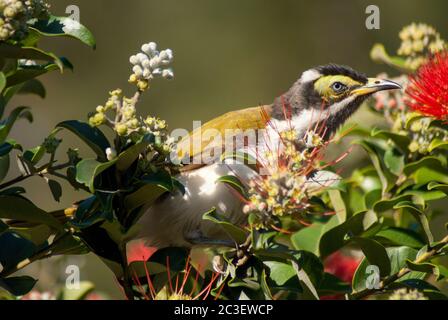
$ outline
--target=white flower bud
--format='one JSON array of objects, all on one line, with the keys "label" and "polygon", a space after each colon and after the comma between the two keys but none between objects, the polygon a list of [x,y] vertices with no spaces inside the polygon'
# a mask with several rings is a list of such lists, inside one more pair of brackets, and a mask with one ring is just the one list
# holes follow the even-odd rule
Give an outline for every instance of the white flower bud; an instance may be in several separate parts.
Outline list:
[{"label": "white flower bud", "polygon": [[138,53],[136,56],[141,64],[141,62],[142,62],[146,59],[148,59],[148,56],[143,53]]},{"label": "white flower bud", "polygon": [[173,73],[172,69],[164,69],[162,73],[162,77],[168,80],[170,80],[174,78],[174,71]]},{"label": "white flower bud", "polygon": [[139,63],[139,60],[137,56],[136,55],[132,55],[134,56],[131,56],[129,60],[131,64],[135,65]]},{"label": "white flower bud", "polygon": [[159,57],[155,57],[150,60],[150,65],[151,69],[155,69],[158,68],[161,61]]},{"label": "white flower bud", "polygon": [[113,148],[107,148],[106,151],[106,155],[108,160],[111,161],[117,157],[117,153],[115,149]]},{"label": "white flower bud", "polygon": [[141,77],[143,74],[143,70],[139,65],[135,65],[137,66],[134,66],[132,70],[133,70],[133,71],[137,77]]},{"label": "white flower bud", "polygon": [[142,51],[148,55],[151,56],[155,55],[155,54],[157,50],[157,44],[153,42],[151,42],[147,44],[144,44],[141,48]]},{"label": "white flower bud", "polygon": [[154,76],[158,76],[162,75],[162,69],[158,68],[156,69],[154,69],[152,73]]},{"label": "white flower bud", "polygon": [[151,75],[151,70],[146,68],[143,70],[143,78],[148,79]]},{"label": "white flower bud", "polygon": [[151,66],[150,60],[149,59],[145,59],[141,64],[144,68],[150,68]]}]

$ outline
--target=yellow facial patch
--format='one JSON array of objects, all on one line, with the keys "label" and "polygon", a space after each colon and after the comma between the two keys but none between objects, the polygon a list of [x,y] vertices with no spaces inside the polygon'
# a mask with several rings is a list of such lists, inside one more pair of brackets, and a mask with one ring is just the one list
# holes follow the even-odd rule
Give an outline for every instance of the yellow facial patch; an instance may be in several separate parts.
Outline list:
[{"label": "yellow facial patch", "polygon": [[362,86],[363,84],[347,76],[339,75],[332,75],[328,76],[324,76],[317,80],[314,85],[315,89],[325,100],[338,98],[342,94],[345,92],[335,92],[333,88],[332,89],[333,84],[338,82],[344,85],[348,88],[355,86]]}]

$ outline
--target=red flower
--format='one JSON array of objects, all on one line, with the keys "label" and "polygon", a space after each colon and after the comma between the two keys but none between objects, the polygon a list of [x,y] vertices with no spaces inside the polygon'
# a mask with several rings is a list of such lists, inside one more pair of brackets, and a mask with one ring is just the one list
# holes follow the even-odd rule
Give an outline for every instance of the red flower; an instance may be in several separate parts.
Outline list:
[{"label": "red flower", "polygon": [[340,252],[336,252],[330,256],[325,260],[325,271],[334,275],[346,282],[351,283],[355,272],[358,267],[360,263],[360,259],[344,255]]},{"label": "red flower", "polygon": [[437,53],[437,54],[418,70],[418,71],[415,75],[410,77],[410,83],[406,91],[408,97],[405,101],[410,108],[425,115],[434,117],[441,120],[448,120],[448,52]]}]

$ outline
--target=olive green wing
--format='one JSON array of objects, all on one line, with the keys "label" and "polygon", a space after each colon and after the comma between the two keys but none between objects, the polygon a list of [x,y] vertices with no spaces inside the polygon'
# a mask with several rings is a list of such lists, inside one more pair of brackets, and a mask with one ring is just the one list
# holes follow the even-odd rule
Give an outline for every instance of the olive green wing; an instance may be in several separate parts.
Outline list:
[{"label": "olive green wing", "polygon": [[[259,106],[230,112],[220,116],[206,123],[201,127],[195,130],[181,140],[177,145],[176,151],[179,159],[190,159],[190,164],[192,159],[201,159],[204,154],[217,147],[223,147],[225,142],[225,134],[232,130],[232,132],[245,131],[249,129],[261,129],[265,128],[272,112],[272,106]],[[215,139],[216,135],[220,135],[220,139]]]}]

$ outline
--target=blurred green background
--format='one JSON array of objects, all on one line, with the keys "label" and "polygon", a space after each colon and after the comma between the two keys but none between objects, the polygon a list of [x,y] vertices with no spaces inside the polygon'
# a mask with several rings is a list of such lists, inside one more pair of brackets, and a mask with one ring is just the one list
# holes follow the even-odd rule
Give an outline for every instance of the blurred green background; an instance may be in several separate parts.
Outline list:
[{"label": "blurred green background", "polygon": [[[75,66],[74,72],[67,71],[64,75],[54,73],[43,78],[49,94],[45,100],[28,97],[17,99],[13,105],[33,106],[35,121],[32,127],[22,122],[11,135],[27,147],[38,145],[58,122],[69,119],[86,119],[87,113],[106,100],[109,90],[120,87],[132,93],[127,81],[130,71],[129,56],[137,52],[143,42],[156,41],[162,48],[172,48],[175,53],[174,69],[176,77],[173,82],[157,81],[138,107],[142,115],[152,114],[167,120],[171,128],[191,128],[193,120],[208,120],[229,110],[268,103],[288,89],[303,71],[313,66],[332,62],[349,65],[358,70],[371,75],[390,70],[384,66],[376,65],[369,59],[369,50],[375,42],[383,42],[390,51],[399,47],[398,33],[403,26],[412,22],[425,22],[437,28],[446,40],[448,33],[447,18],[448,0],[388,0],[376,1],[352,0],[340,1],[318,0],[155,0],[58,0],[50,1],[54,15],[64,15],[68,5],[79,5],[81,22],[90,28],[97,40],[97,50],[93,51],[77,42],[63,39],[52,39],[43,43],[44,47],[69,58]],[[43,280],[39,284],[42,289],[51,289],[64,277],[65,265],[72,263],[82,265],[81,280],[93,280],[100,290],[116,298],[122,297],[109,271],[95,257],[75,258],[47,263],[44,268],[34,266],[32,271]],[[44,181],[36,179],[25,184],[30,198],[43,208],[48,210],[67,206],[84,196],[74,192],[65,193],[60,203],[54,203]],[[366,30],[366,7],[371,4],[379,6],[381,14],[381,30]],[[375,120],[367,110],[358,113],[352,121],[364,124]],[[76,139],[67,135],[64,144],[68,146],[79,145]],[[356,155],[349,162],[357,161]]]}]

